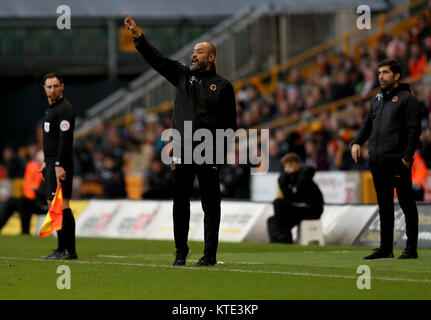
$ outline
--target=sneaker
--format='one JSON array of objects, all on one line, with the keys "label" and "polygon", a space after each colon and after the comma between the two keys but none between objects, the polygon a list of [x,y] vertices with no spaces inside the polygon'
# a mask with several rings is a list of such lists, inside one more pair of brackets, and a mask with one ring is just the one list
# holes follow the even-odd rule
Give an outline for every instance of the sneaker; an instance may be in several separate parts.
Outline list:
[{"label": "sneaker", "polygon": [[214,257],[208,257],[204,256],[199,259],[195,266],[197,267],[208,266],[212,266],[216,264],[217,264],[216,258]]},{"label": "sneaker", "polygon": [[60,255],[58,259],[61,260],[74,260],[78,259],[77,253],[76,252],[74,253],[70,253],[66,248],[66,251],[65,249],[61,255]]},{"label": "sneaker", "polygon": [[190,248],[188,248],[188,251],[186,255],[183,254],[177,250],[176,253],[175,262],[174,260],[173,266],[182,266],[186,265],[186,259],[188,259],[191,255],[192,252]]},{"label": "sneaker", "polygon": [[385,259],[390,259],[394,258],[393,252],[391,250],[390,252],[382,250],[381,248],[376,248],[373,253],[363,258],[363,260],[368,260]]},{"label": "sneaker", "polygon": [[50,260],[58,260],[60,256],[61,256],[65,253],[64,252],[63,250],[55,249],[50,255],[43,257],[43,259]]},{"label": "sneaker", "polygon": [[398,258],[399,259],[416,259],[418,258],[418,254],[416,249],[410,248],[408,246]]}]

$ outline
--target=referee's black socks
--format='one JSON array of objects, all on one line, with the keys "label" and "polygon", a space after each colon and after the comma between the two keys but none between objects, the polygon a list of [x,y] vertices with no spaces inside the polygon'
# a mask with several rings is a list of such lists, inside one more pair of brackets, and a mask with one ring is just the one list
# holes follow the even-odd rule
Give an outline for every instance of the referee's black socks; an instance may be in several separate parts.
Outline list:
[{"label": "referee's black socks", "polygon": [[69,208],[68,208],[63,210],[63,214],[62,235],[62,239],[60,239],[60,233],[59,236],[59,246],[63,246],[62,250],[67,249],[70,254],[74,254],[76,253],[75,242],[75,220],[71,209]]}]

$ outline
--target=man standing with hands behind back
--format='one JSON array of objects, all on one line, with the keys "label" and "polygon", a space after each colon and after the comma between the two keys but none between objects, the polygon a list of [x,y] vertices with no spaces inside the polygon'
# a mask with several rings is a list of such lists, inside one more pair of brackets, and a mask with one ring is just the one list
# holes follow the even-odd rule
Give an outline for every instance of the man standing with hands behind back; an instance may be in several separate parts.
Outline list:
[{"label": "man standing with hands behind back", "polygon": [[[216,73],[215,67],[216,49],[213,44],[206,42],[197,43],[193,50],[189,67],[181,63],[166,58],[148,42],[143,33],[138,28],[135,21],[127,14],[124,22],[127,29],[132,32],[136,48],[151,66],[177,88],[173,121],[173,126],[181,135],[181,141],[172,141],[176,145],[181,142],[181,156],[174,155],[173,170],[174,180],[173,215],[174,234],[176,249],[176,257],[173,266],[181,266],[186,264],[186,259],[190,256],[191,251],[187,244],[190,218],[190,203],[195,175],[198,179],[202,206],[204,213],[204,255],[195,266],[212,266],[217,263],[216,259],[221,213],[221,200],[219,176],[219,169],[214,160],[210,163],[197,164],[193,159],[191,165],[184,161],[185,156],[193,155],[193,150],[183,147],[188,144],[194,146],[190,141],[183,142],[189,138],[184,135],[187,122],[191,122],[193,134],[197,129],[208,129],[212,134],[212,138],[216,137],[216,129],[231,129],[236,130],[236,107],[235,96],[232,84]],[[173,150],[177,150],[174,145]]]},{"label": "man standing with hands behind back", "polygon": [[52,260],[66,260],[77,259],[75,247],[75,220],[70,207],[70,202],[72,191],[73,169],[73,135],[75,123],[75,113],[73,108],[69,101],[63,96],[64,84],[61,76],[54,73],[50,73],[44,76],[44,89],[48,99],[49,106],[43,117],[43,149],[45,161],[41,170],[47,182],[47,194],[49,207],[56,193],[57,185],[61,182],[63,194],[63,218],[62,229],[57,231],[58,241],[58,248],[51,254],[45,257],[45,259]]},{"label": "man standing with hands behind back", "polygon": [[410,92],[409,85],[400,83],[401,67],[395,60],[386,60],[379,63],[378,74],[381,91],[372,99],[370,109],[366,115],[356,137],[353,139],[351,153],[353,159],[356,163],[360,155],[360,145],[369,139],[370,167],[378,200],[380,223],[380,247],[370,255],[363,258],[367,260],[393,258],[394,224],[394,186],[396,189],[400,206],[405,216],[407,241],[405,250],[398,259],[413,259],[418,258],[417,250],[418,234],[418,212],[413,194],[411,170],[413,158],[421,131],[421,120],[424,110],[423,106]]}]

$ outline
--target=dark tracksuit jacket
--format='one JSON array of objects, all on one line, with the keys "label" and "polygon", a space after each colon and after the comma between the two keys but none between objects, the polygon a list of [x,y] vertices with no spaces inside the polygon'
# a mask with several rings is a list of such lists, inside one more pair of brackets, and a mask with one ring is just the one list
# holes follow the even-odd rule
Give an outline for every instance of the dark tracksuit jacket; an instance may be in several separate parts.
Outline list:
[{"label": "dark tracksuit jacket", "polygon": [[70,199],[72,190],[73,164],[73,142],[75,122],[75,113],[73,107],[66,98],[62,98],[49,106],[43,117],[43,150],[47,166],[46,170],[48,189],[48,196],[51,200],[55,192],[56,184],[54,166],[61,166],[66,170],[67,176],[66,180],[62,184],[64,197]]},{"label": "dark tracksuit jacket", "polygon": [[[192,150],[184,149],[185,139],[192,137],[185,137],[185,121],[192,121],[192,134],[198,129],[209,129],[213,135],[213,148],[216,149],[215,138],[215,129],[230,129],[236,130],[236,106],[234,90],[231,83],[216,73],[215,67],[209,71],[191,71],[188,66],[172,60],[165,57],[147,41],[144,35],[134,39],[136,48],[150,65],[177,88],[173,120],[173,127],[178,130],[181,135],[182,144],[181,163],[184,164],[185,153],[191,155]],[[174,171],[174,189],[173,206],[174,236],[177,251],[185,255],[188,250],[187,242],[188,238],[190,215],[190,201],[195,176],[198,177],[200,193],[204,215],[204,238],[205,242],[204,255],[211,258],[215,258],[218,244],[218,236],[221,212],[220,205],[221,200],[219,180],[219,170],[217,166],[211,165],[177,165]],[[188,141],[193,148],[197,144]],[[213,150],[214,165],[216,154]]]},{"label": "dark tracksuit jacket", "polygon": [[381,248],[386,251],[391,251],[393,246],[394,212],[394,186],[396,189],[399,203],[405,215],[407,240],[407,246],[416,248],[418,232],[418,213],[412,189],[411,168],[406,168],[402,162],[403,158],[413,164],[413,158],[421,131],[421,120],[425,110],[423,105],[411,93],[408,84],[400,84],[388,93],[382,91],[372,98],[370,109],[364,119],[362,126],[353,140],[352,144],[362,144],[369,139],[370,167],[378,200],[381,229]]},{"label": "dark tracksuit jacket", "polygon": [[[297,216],[306,219],[319,219],[323,211],[324,202],[322,193],[317,185],[313,180],[316,169],[309,166],[303,166],[298,172],[291,174],[286,174],[284,171],[279,177],[278,182],[280,189],[283,194],[283,201],[294,210],[297,212]],[[284,212],[280,214],[288,215],[289,213]]]},{"label": "dark tracksuit jacket", "polygon": [[297,172],[290,174],[282,172],[278,180],[278,184],[280,189],[283,194],[283,198],[278,198],[273,202],[274,210],[274,216],[268,218],[267,224],[270,242],[293,243],[291,229],[300,222],[305,219],[319,219],[324,210],[324,201],[323,196],[319,188],[313,180],[316,169],[309,166],[304,166]]},{"label": "dark tracksuit jacket", "polygon": [[[189,67],[177,61],[170,60],[164,56],[146,40],[145,35],[134,39],[136,48],[153,69],[157,71],[173,85],[177,87],[177,91],[173,119],[173,127],[178,130],[182,138],[182,146],[184,147],[185,138],[184,131],[185,121],[192,121],[192,134],[198,129],[204,128],[210,130],[215,138],[215,129],[226,129],[230,128],[236,131],[236,106],[234,90],[230,82],[216,73],[215,67],[210,71],[191,71]],[[191,150],[186,150],[185,152],[191,152]],[[184,158],[184,151],[181,156]]]},{"label": "dark tracksuit jacket", "polygon": [[423,106],[410,92],[409,84],[400,84],[388,94],[381,92],[374,97],[371,102],[371,107],[364,119],[361,128],[351,143],[361,145],[367,140],[369,140],[370,157],[370,162],[375,162],[379,163],[388,162],[399,161],[403,158],[411,162],[413,161],[413,157],[421,131],[421,121],[424,110]]}]

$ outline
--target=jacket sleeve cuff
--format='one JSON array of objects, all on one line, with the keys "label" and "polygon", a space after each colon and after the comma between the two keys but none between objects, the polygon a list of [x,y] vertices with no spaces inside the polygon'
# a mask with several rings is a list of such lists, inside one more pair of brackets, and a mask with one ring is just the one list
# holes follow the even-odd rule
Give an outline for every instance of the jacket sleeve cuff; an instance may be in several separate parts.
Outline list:
[{"label": "jacket sleeve cuff", "polygon": [[143,41],[145,40],[145,37],[143,33],[141,36],[137,37],[133,37],[133,39],[135,47],[139,46],[142,42]]}]

